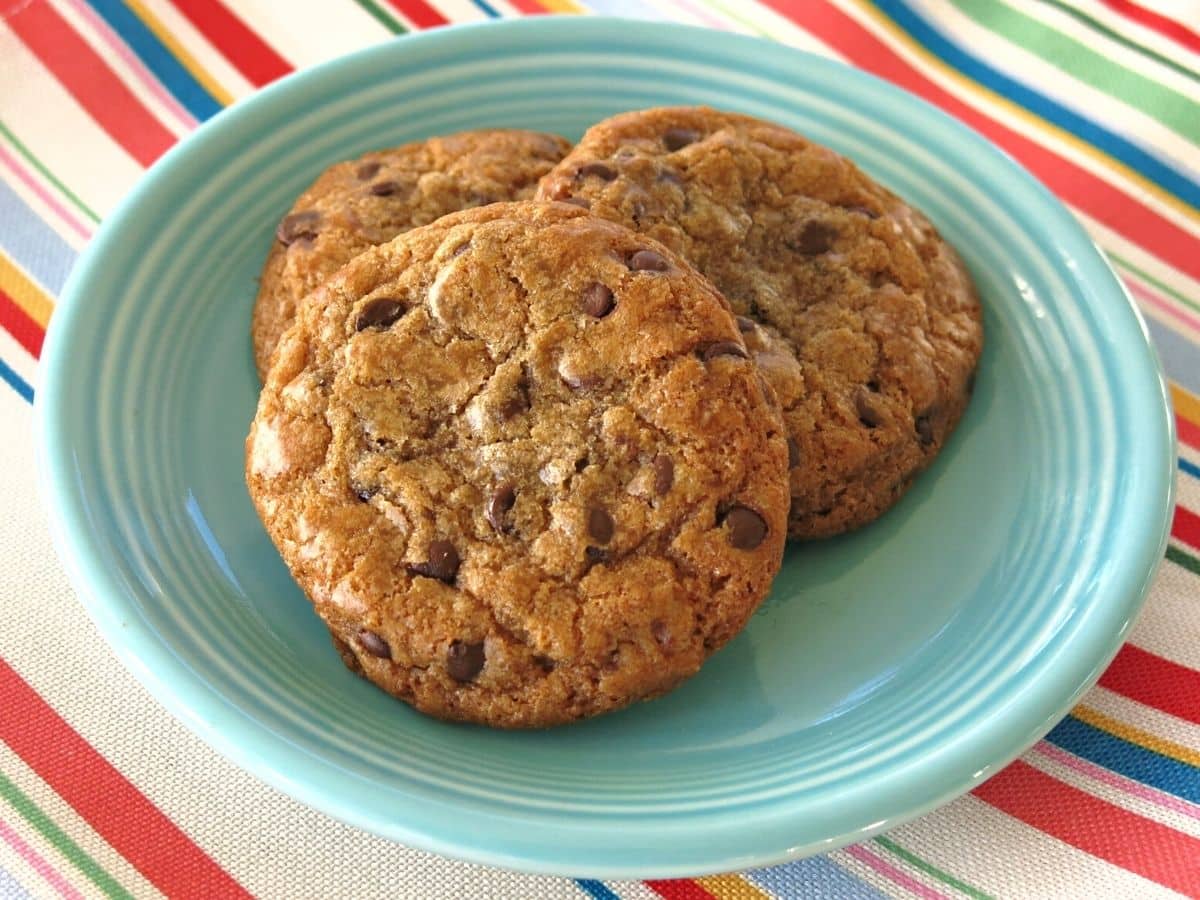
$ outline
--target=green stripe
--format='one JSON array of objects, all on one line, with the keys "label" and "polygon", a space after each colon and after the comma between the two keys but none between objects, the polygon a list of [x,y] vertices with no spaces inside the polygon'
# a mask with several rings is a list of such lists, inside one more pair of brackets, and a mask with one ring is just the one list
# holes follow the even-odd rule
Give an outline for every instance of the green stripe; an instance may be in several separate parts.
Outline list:
[{"label": "green stripe", "polygon": [[78,196],[69,189],[44,166],[13,133],[4,123],[0,120],[0,131],[15,148],[22,157],[40,173],[43,177],[54,185],[61,193],[72,201],[76,207],[94,222],[99,223],[100,219]]},{"label": "green stripe", "polygon": [[378,22],[393,34],[404,34],[408,30],[393,18],[373,0],[356,0],[356,2]]},{"label": "green stripe", "polygon": [[1121,268],[1126,270],[1187,306],[1200,313],[1200,303],[1189,298],[1112,251],[1105,247],[1104,253]]},{"label": "green stripe", "polygon": [[886,837],[878,836],[873,840],[890,852],[919,870],[939,881],[976,900],[995,900],[992,896],[981,891],[965,883],[913,854]]},{"label": "green stripe", "polygon": [[1170,561],[1188,570],[1194,574],[1200,575],[1200,558],[1195,557],[1172,545],[1168,545],[1166,552],[1166,558]]},{"label": "green stripe", "polygon": [[27,821],[108,897],[123,900],[133,900],[133,896],[105,871],[43,812],[13,782],[0,772],[0,795]]},{"label": "green stripe", "polygon": [[1101,53],[1067,35],[1050,28],[1031,16],[993,0],[952,0],[954,6],[978,24],[1042,58],[1046,62],[1100,91],[1156,119],[1165,126],[1193,143],[1200,143],[1200,105],[1188,97],[1131,69],[1119,65]]},{"label": "green stripe", "polygon": [[1042,0],[1043,3],[1056,8],[1109,39],[1150,59],[1190,79],[1200,82],[1200,74],[1147,46],[1142,45],[1125,37],[1125,36],[1084,12],[1060,0]]},{"label": "green stripe", "polygon": [[757,24],[734,10],[729,8],[722,3],[714,2],[714,0],[704,0],[703,5],[712,8],[730,19],[739,23],[752,30],[758,35],[762,36],[773,37],[767,31]]}]

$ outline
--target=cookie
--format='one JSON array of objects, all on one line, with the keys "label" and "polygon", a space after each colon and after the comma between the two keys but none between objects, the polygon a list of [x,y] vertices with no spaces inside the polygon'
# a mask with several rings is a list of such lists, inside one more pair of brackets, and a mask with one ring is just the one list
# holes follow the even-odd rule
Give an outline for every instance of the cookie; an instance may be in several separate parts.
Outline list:
[{"label": "cookie", "polygon": [[280,342],[246,445],[247,483],[267,530],[351,666],[387,691],[434,716],[506,727],[545,726],[599,713],[670,690],[740,630],[767,592],[781,562],[787,519],[787,447],[774,395],[749,357],[728,306],[707,280],[656,242],[565,203],[501,203],[448,216],[357,256],[301,304],[296,323]]},{"label": "cookie", "polygon": [[791,537],[828,537],[864,525],[887,510],[940,451],[966,406],[983,340],[981,310],[972,281],[957,255],[922,214],[865,175],[851,161],[783,127],[749,117],[702,108],[665,108],[626,113],[597,124],[540,184],[539,197],[568,200],[658,240],[687,259],[714,282],[742,318],[743,337],[779,396],[791,445]]},{"label": "cookie", "polygon": [[275,344],[295,316],[296,301],[316,288],[321,281],[363,250],[386,241],[415,226],[428,224],[444,214],[497,201],[530,198],[539,179],[568,151],[570,144],[557,136],[518,130],[481,130],[434,138],[368,154],[355,160],[339,163],[326,170],[299,198],[276,228],[276,239],[263,268],[251,326],[254,355],[260,378],[264,381]]}]

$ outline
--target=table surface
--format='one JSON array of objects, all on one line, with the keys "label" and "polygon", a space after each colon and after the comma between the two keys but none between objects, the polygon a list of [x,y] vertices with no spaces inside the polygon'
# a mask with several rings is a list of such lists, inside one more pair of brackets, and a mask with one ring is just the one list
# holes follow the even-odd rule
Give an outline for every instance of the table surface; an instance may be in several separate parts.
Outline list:
[{"label": "table surface", "polygon": [[[925,0],[762,0],[303,0],[0,0],[0,553],[0,897],[547,897],[648,898],[1107,897],[1200,896],[1200,5],[1193,0]],[[1141,307],[1171,382],[1179,433],[1178,498],[1170,545],[1143,615],[1099,685],[1032,750],[972,793],[884,836],[816,858],[748,873],[663,882],[598,882],[520,875],[439,858],[347,827],[274,791],[219,757],[160,708],[119,664],[88,622],[55,558],[35,490],[31,405],[44,330],[64,278],[99,223],[157,156],[208,116],[293,70],[421,28],[499,16],[590,12],[679,21],[769,37],[862,67],[929,100],[979,130],[1022,162],[1079,216]]]}]

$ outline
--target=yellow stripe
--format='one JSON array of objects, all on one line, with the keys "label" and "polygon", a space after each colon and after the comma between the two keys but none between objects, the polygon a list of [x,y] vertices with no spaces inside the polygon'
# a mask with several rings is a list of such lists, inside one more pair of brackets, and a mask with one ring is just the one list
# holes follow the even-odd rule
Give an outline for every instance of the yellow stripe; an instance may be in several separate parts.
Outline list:
[{"label": "yellow stripe", "polygon": [[585,8],[571,0],[537,0],[548,11],[559,13],[583,13],[587,11]]},{"label": "yellow stripe", "polygon": [[233,104],[233,97],[221,87],[212,75],[203,68],[175,37],[145,6],[140,0],[123,0],[126,4],[171,53],[222,107]]},{"label": "yellow stripe", "polygon": [[846,0],[864,12],[895,40],[910,49],[928,65],[945,74],[963,90],[982,97],[1003,108],[1035,129],[1046,132],[1131,181],[1140,189],[1151,194],[1195,223],[1200,225],[1200,210],[1163,189],[1128,166],[1060,127],[1034,114],[1000,94],[972,80],[938,58],[911,37],[881,12],[873,7],[868,0]]},{"label": "yellow stripe", "polygon": [[1072,715],[1088,724],[1128,741],[1192,766],[1200,767],[1200,752],[1160,737],[1144,730],[1123,723],[1105,714],[1081,704],[1072,709]]},{"label": "yellow stripe", "polygon": [[1195,424],[1200,426],[1200,398],[1175,383],[1170,382],[1170,391],[1175,413]]},{"label": "yellow stripe", "polygon": [[696,882],[720,900],[771,900],[770,895],[762,891],[747,881],[744,877],[734,874],[728,874],[696,878]]},{"label": "yellow stripe", "polygon": [[7,255],[0,251],[0,289],[14,300],[17,306],[44,329],[49,321],[54,305],[50,297],[23,272]]}]

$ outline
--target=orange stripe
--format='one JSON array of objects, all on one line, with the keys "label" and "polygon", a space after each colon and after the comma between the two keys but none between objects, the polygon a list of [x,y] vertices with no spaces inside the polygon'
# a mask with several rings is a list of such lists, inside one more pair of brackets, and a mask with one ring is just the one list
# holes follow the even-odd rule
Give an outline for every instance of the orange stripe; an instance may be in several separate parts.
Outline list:
[{"label": "orange stripe", "polygon": [[739,875],[733,874],[725,874],[698,878],[694,881],[719,900],[771,900],[770,895],[761,890]]},{"label": "orange stripe", "polygon": [[1016,761],[973,791],[976,796],[1012,817],[1092,855],[1177,891],[1194,896],[1200,893],[1200,840],[1130,812],[1057,780],[1022,761]]},{"label": "orange stripe", "polygon": [[35,283],[4,253],[0,250],[0,287],[28,317],[44,330],[48,324],[54,305],[48,294]]}]

